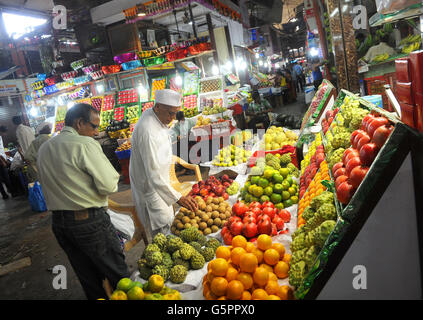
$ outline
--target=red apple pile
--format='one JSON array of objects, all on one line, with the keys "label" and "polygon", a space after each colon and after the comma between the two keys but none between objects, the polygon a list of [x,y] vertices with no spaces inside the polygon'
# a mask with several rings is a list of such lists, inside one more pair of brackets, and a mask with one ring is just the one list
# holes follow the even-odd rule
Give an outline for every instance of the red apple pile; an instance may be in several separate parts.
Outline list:
[{"label": "red apple pile", "polygon": [[326,133],[333,121],[335,117],[339,110],[339,108],[335,108],[334,110],[330,110],[326,112],[324,120],[323,118],[321,124],[322,125],[323,133],[326,134]]},{"label": "red apple pile", "polygon": [[221,234],[225,244],[229,246],[232,242],[232,238],[238,235],[242,235],[250,241],[255,241],[260,234],[266,234],[272,236],[276,235],[284,230],[284,225],[291,220],[291,215],[289,211],[285,209],[280,210],[274,207],[274,204],[270,202],[265,202],[261,204],[258,202],[253,202],[248,205],[238,201],[232,208],[233,215],[228,220],[222,229]]},{"label": "red apple pile", "polygon": [[226,201],[229,197],[229,195],[225,190],[233,183],[233,179],[231,179],[226,174],[219,178],[217,178],[214,176],[210,176],[206,181],[202,180],[197,183],[193,185],[192,189],[188,195],[193,197],[197,196],[201,196],[205,201],[209,197],[223,197]]},{"label": "red apple pile", "polygon": [[323,145],[319,145],[316,149],[316,150],[315,154],[311,157],[310,162],[310,163],[306,168],[303,175],[301,176],[300,181],[299,198],[301,199],[320,167],[320,164],[325,160],[325,156],[324,149]]},{"label": "red apple pile", "polygon": [[352,147],[346,149],[343,155],[342,162],[337,163],[333,166],[332,171],[335,182],[335,187],[338,200],[343,204],[348,204],[357,189],[363,180],[375,158],[394,128],[386,117],[370,114],[363,118],[362,124],[359,130],[355,130],[351,136],[351,143]]}]

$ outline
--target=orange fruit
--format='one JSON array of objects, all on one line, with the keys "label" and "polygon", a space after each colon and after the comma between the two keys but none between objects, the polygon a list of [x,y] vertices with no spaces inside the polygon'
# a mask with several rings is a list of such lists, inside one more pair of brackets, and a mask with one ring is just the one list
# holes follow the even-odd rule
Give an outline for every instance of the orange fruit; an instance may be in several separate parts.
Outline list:
[{"label": "orange fruit", "polygon": [[263,286],[267,284],[269,276],[269,272],[264,268],[262,267],[258,267],[254,272],[253,277],[254,283],[259,284],[257,285]]},{"label": "orange fruit", "polygon": [[287,263],[283,261],[279,261],[274,267],[274,272],[279,279],[283,279],[287,277],[288,275],[289,267]]},{"label": "orange fruit", "polygon": [[262,263],[263,259],[263,251],[260,251],[262,250],[255,248],[257,249],[254,249],[252,253],[256,256],[259,264]]},{"label": "orange fruit", "polygon": [[247,242],[245,249],[248,253],[252,253],[256,248],[257,247],[253,244],[255,243],[249,242]]},{"label": "orange fruit", "polygon": [[208,300],[217,300],[215,299],[219,298],[210,291],[209,290],[205,296],[205,299]]},{"label": "orange fruit", "polygon": [[251,300],[251,293],[249,291],[245,291],[242,293],[241,300]]},{"label": "orange fruit", "polygon": [[238,271],[234,268],[233,267],[229,267],[227,272],[226,274],[226,278],[228,282],[229,282],[236,279],[238,275]]},{"label": "orange fruit", "polygon": [[245,237],[241,235],[236,235],[232,240],[232,246],[233,248],[240,247],[245,249],[247,242],[247,241]]},{"label": "orange fruit", "polygon": [[227,260],[230,258],[231,254],[231,250],[229,248],[224,246],[221,246],[217,248],[216,253],[216,258],[221,258]]},{"label": "orange fruit", "polygon": [[251,288],[253,284],[253,279],[251,275],[251,274],[244,272],[240,272],[242,273],[239,273],[236,279],[240,281],[243,285],[245,290],[247,290]]},{"label": "orange fruit", "polygon": [[268,282],[265,287],[265,291],[270,295],[276,295],[278,291],[279,287],[278,282],[276,281],[268,281]]},{"label": "orange fruit", "polygon": [[270,248],[271,249],[267,249],[264,253],[264,260],[267,264],[272,266],[277,264],[280,259],[280,256],[278,252],[274,249]]},{"label": "orange fruit", "polygon": [[272,244],[272,240],[270,236],[265,234],[261,234],[257,239],[257,248],[261,250],[266,251],[266,250],[271,248]]},{"label": "orange fruit", "polygon": [[231,257],[232,263],[236,265],[237,266],[239,266],[241,256],[245,254],[246,254],[245,248],[237,247],[233,249],[231,253]]},{"label": "orange fruit", "polygon": [[281,298],[279,296],[275,295],[269,295],[267,299],[268,300],[281,300]]},{"label": "orange fruit", "polygon": [[214,279],[215,275],[213,274],[211,270],[210,270],[207,275],[207,281],[210,282]]},{"label": "orange fruit", "polygon": [[284,257],[285,252],[285,248],[283,244],[282,243],[278,243],[274,242],[276,243],[272,243],[272,247],[271,248],[276,250],[279,254],[281,258]]},{"label": "orange fruit", "polygon": [[211,261],[209,264],[211,264],[211,272],[216,276],[220,276],[222,277],[226,276],[227,271],[229,266],[228,262],[224,259],[222,258],[218,258],[216,259]]},{"label": "orange fruit", "polygon": [[244,287],[241,281],[237,280],[234,280],[230,281],[227,287],[227,290],[226,295],[228,299],[233,300],[237,300],[241,299],[242,295],[244,291]]},{"label": "orange fruit", "polygon": [[226,294],[227,289],[228,285],[228,281],[225,278],[221,277],[215,277],[212,281],[210,287],[211,292],[218,297],[219,297]]},{"label": "orange fruit", "polygon": [[263,267],[264,268],[267,270],[268,270],[269,274],[271,271],[273,274],[273,267],[265,263],[263,263],[259,265],[259,267]]},{"label": "orange fruit", "polygon": [[270,272],[269,273],[269,281],[278,281],[278,277],[272,272],[274,271]]},{"label": "orange fruit", "polygon": [[267,292],[263,289],[255,289],[252,293],[252,297],[251,295],[252,300],[267,300],[268,296]]},{"label": "orange fruit", "polygon": [[282,260],[283,261],[287,263],[289,265],[291,258],[291,254],[285,253]]},{"label": "orange fruit", "polygon": [[240,265],[240,270],[243,272],[247,272],[252,273],[257,268],[258,264],[258,260],[256,256],[252,253],[244,253],[240,258],[239,267]]},{"label": "orange fruit", "polygon": [[227,300],[226,296],[222,296],[217,299],[218,300]]},{"label": "orange fruit", "polygon": [[293,300],[294,298],[292,289],[287,285],[284,285],[279,287],[277,294],[281,299],[282,300]]},{"label": "orange fruit", "polygon": [[207,294],[210,290],[210,287],[209,282],[207,282],[203,284],[203,295],[205,298]]}]

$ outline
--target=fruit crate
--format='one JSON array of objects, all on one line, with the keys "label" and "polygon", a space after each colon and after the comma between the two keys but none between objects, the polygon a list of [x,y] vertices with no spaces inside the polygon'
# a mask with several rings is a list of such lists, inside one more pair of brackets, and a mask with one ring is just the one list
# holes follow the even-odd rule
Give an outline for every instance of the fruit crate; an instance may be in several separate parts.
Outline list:
[{"label": "fruit crate", "polygon": [[139,95],[137,89],[129,89],[127,90],[122,90],[118,92],[117,104],[119,105],[123,105],[133,103],[138,103],[139,101]]},{"label": "fruit crate", "polygon": [[162,77],[158,78],[152,79],[151,88],[151,95],[150,100],[153,101],[155,100],[155,92],[159,90],[162,90],[166,88],[167,80],[167,78],[165,77]]},{"label": "fruit crate", "polygon": [[123,120],[125,116],[125,112],[126,108],[124,107],[115,107],[114,112],[114,120],[121,121]]},{"label": "fruit crate", "polygon": [[115,109],[114,108],[116,103],[114,94],[113,95],[104,96],[104,97],[102,101],[102,106],[101,110],[103,111],[107,111]]},{"label": "fruit crate", "polygon": [[141,109],[139,104],[135,105],[131,104],[133,105],[128,105],[126,108],[125,115],[125,119],[129,120],[128,121],[132,119],[139,118],[141,114]]},{"label": "fruit crate", "polygon": [[141,113],[153,107],[154,107],[154,101],[147,101],[149,102],[145,102],[141,104]]},{"label": "fruit crate", "polygon": [[91,104],[96,110],[101,111],[102,109],[103,97],[99,96],[97,97],[92,97],[91,100]]}]

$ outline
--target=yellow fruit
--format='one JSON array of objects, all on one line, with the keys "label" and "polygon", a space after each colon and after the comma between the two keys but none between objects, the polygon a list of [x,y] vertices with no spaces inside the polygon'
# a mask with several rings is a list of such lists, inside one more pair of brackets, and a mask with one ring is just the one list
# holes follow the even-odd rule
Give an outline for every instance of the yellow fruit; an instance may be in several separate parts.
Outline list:
[{"label": "yellow fruit", "polygon": [[128,300],[128,298],[125,292],[121,290],[117,290],[113,292],[110,298],[110,300]]},{"label": "yellow fruit", "polygon": [[148,281],[148,285],[149,289],[152,293],[157,293],[161,291],[163,289],[164,285],[164,280],[160,275],[156,275],[154,274],[152,275],[151,275]]},{"label": "yellow fruit", "polygon": [[131,300],[144,300],[144,296],[145,296],[143,289],[137,286],[135,286],[129,290],[127,294],[128,299]]}]

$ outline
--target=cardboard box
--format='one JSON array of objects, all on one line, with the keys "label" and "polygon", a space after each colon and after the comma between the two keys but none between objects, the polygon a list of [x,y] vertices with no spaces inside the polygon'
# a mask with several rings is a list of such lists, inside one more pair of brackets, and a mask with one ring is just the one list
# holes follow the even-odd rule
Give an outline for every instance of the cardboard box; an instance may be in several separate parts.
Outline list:
[{"label": "cardboard box", "polygon": [[415,128],[415,111],[416,107],[413,105],[408,104],[400,102],[401,112],[401,121],[405,124],[413,128]]},{"label": "cardboard box", "polygon": [[410,66],[410,62],[408,57],[405,58],[395,59],[396,75],[397,81],[402,82],[411,82]]},{"label": "cardboard box", "polygon": [[412,85],[411,81],[406,83],[397,81],[396,85],[395,94],[396,97],[399,102],[406,103],[412,105],[414,104],[414,97],[412,91]]}]

